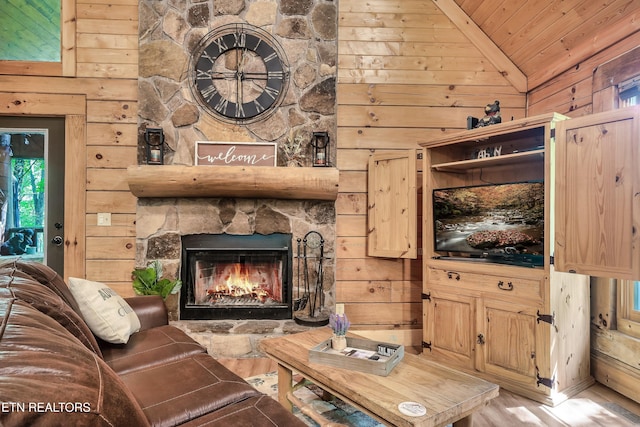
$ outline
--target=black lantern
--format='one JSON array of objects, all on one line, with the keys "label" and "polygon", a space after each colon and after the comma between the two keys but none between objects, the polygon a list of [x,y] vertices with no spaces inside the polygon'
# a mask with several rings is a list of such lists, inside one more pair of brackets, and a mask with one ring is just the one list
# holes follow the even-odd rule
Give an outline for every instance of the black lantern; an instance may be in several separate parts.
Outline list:
[{"label": "black lantern", "polygon": [[145,131],[144,137],[146,144],[147,164],[154,165],[162,165],[164,158],[164,137],[163,130],[159,128],[147,128]]},{"label": "black lantern", "polygon": [[313,165],[315,167],[325,167],[330,166],[330,141],[329,137],[328,132],[313,132],[311,144],[314,148]]}]

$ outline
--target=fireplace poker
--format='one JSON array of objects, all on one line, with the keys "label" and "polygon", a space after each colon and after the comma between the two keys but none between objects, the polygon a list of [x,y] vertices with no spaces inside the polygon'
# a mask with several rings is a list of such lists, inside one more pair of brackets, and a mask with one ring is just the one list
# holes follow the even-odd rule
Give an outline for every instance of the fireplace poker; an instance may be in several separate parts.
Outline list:
[{"label": "fireplace poker", "polygon": [[[304,271],[304,284],[305,292],[303,297],[305,304],[306,308],[307,302],[311,302],[310,296],[309,275],[308,264],[307,249],[306,238],[304,241],[303,255]],[[310,317],[314,317],[313,304],[310,304],[309,315]]]},{"label": "fireplace poker", "polygon": [[301,257],[301,240],[303,239],[298,238],[297,241],[297,299],[295,302],[295,306],[294,311],[302,310],[306,307],[307,301],[307,295],[301,296],[300,286],[301,278],[301,267],[300,263]]},{"label": "fireplace poker", "polygon": [[319,294],[320,309],[324,308],[324,303],[323,280],[323,270],[324,248],[324,243],[322,243],[320,247],[320,255],[318,263],[317,281],[316,286],[316,295]]}]

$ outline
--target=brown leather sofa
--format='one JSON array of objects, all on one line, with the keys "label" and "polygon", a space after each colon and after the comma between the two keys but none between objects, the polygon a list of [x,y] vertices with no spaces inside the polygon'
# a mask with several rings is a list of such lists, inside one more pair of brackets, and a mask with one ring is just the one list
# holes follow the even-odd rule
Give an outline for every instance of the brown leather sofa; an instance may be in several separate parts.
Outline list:
[{"label": "brown leather sofa", "polygon": [[108,344],[96,338],[82,318],[78,305],[62,278],[44,265],[18,260],[0,264],[0,426],[177,426],[305,426],[302,422],[274,400],[259,392],[207,354],[205,349],[179,329],[169,325],[164,303],[160,297],[135,297],[126,299],[140,319],[141,330],[131,336],[127,344]]}]

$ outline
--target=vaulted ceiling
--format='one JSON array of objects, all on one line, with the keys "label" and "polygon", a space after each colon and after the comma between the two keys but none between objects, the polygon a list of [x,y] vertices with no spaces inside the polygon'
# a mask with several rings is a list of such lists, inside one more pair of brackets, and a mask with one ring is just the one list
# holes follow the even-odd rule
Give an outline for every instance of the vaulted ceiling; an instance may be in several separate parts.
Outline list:
[{"label": "vaulted ceiling", "polygon": [[[529,90],[535,88],[555,75],[574,67],[585,59],[632,34],[640,29],[640,0],[454,0],[459,7],[527,78]],[[433,0],[438,4],[441,0]]]},{"label": "vaulted ceiling", "polygon": [[[501,69],[509,73],[509,67],[504,67],[505,60],[511,62],[513,67],[511,73],[516,87],[523,91],[531,90],[553,77],[575,66],[585,59],[640,30],[640,0],[434,0],[459,27],[473,27],[484,34],[471,31],[466,34],[485,48],[488,40],[504,55]],[[45,2],[48,6],[34,7],[24,0],[9,3],[0,21],[8,25],[1,25],[0,39],[11,40],[0,52],[5,59],[27,59],[27,57],[13,57],[14,54],[29,55],[28,59],[51,60],[43,50],[43,40],[53,40],[53,45],[59,48],[59,28],[45,35],[40,34],[53,24],[59,24],[59,0],[53,3]],[[17,23],[34,22],[38,23],[27,27],[11,28]],[[37,52],[29,53],[29,49],[37,47]],[[453,12],[450,7],[456,5],[458,10]],[[60,55],[54,48],[53,56]],[[39,42],[29,38],[33,35]]]}]

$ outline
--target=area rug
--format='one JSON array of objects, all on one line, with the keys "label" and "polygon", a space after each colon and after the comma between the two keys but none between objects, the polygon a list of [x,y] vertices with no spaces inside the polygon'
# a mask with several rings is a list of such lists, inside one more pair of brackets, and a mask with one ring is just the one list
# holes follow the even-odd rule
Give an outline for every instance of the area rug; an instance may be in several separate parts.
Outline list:
[{"label": "area rug", "polygon": [[[330,421],[356,427],[384,427],[384,425],[378,422],[359,410],[337,398],[326,401],[321,398],[323,393],[321,389],[313,385],[300,388],[294,392],[295,396],[313,407],[314,411],[320,414]],[[277,394],[278,390],[277,383],[277,373],[276,371],[244,379],[261,392],[277,400]],[[294,408],[294,414],[310,427],[318,427],[319,425],[313,420]],[[294,382],[300,381],[294,375]]]}]

